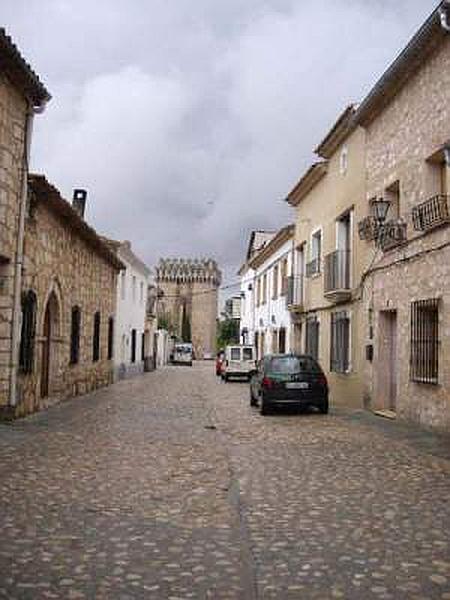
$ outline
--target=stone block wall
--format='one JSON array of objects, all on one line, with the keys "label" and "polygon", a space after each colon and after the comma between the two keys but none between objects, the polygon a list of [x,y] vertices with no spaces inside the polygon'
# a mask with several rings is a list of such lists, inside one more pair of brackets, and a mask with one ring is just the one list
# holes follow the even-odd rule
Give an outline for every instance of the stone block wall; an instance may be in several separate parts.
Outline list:
[{"label": "stone block wall", "polygon": [[[371,317],[373,326],[374,361],[366,364],[366,397],[369,404],[376,408],[387,407],[383,383],[383,362],[381,358],[381,344],[380,321],[383,311],[396,311],[397,327],[397,364],[395,378],[397,390],[397,413],[401,416],[432,426],[450,429],[450,347],[449,343],[450,323],[450,228],[444,226],[426,233],[414,231],[411,212],[413,207],[440,192],[440,178],[436,170],[436,164],[429,160],[450,138],[450,39],[448,35],[407,82],[396,96],[368,126],[366,132],[367,199],[384,195],[387,188],[398,180],[400,188],[400,216],[407,224],[408,243],[386,253],[376,265],[378,270],[367,279],[363,292],[365,335],[369,342]],[[410,366],[411,302],[439,297],[439,385],[415,383],[410,380]],[[449,170],[447,166],[446,180],[448,194]]]},{"label": "stone block wall", "polygon": [[[37,296],[37,322],[33,373],[29,375],[20,374],[18,384],[20,397],[16,412],[20,416],[41,409],[62,399],[86,393],[113,381],[113,363],[108,358],[108,319],[115,316],[117,272],[115,268],[95,251],[92,247],[43,204],[39,203],[28,220],[26,225],[23,291],[33,290]],[[43,341],[44,315],[48,299],[53,292],[57,300],[57,316],[52,344],[50,367],[50,388],[48,397],[41,399],[40,388],[43,358]],[[81,315],[80,355],[78,364],[70,365],[71,312],[74,305],[80,306]],[[97,363],[93,361],[94,314],[100,311],[100,357]]]},{"label": "stone block wall", "polygon": [[216,330],[218,303],[218,296],[217,287],[211,283],[196,283],[193,289],[192,314],[192,338],[195,354],[199,359],[207,355],[214,355],[216,348]]},{"label": "stone block wall", "polygon": [[0,75],[0,408],[8,403],[10,373],[13,295],[14,277],[14,267],[18,228],[20,199],[21,195],[22,165],[24,150],[26,115],[26,101],[9,82],[6,78]]}]

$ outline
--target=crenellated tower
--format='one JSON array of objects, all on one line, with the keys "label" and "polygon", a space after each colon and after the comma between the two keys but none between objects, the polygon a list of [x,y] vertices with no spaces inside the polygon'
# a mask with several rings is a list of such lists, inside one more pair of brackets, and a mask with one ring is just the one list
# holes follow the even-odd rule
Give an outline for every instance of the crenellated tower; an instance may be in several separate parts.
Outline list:
[{"label": "crenellated tower", "polygon": [[158,289],[158,314],[159,322],[165,324],[174,335],[186,341],[189,336],[193,345],[196,358],[202,358],[206,355],[212,355],[215,351],[217,313],[218,309],[218,289],[221,283],[221,273],[215,260],[211,259],[170,259],[161,259],[155,270],[155,278]]}]

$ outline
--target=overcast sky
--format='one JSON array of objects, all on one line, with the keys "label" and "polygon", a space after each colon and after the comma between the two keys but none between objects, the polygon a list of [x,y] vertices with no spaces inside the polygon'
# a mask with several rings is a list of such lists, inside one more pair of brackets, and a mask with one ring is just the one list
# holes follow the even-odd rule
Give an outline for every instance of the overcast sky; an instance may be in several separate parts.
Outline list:
[{"label": "overcast sky", "polygon": [[74,187],[85,187],[89,190],[87,219],[102,233],[118,239],[130,239],[136,252],[151,266],[162,256],[215,257],[224,270],[226,282],[236,279],[235,272],[243,258],[250,230],[259,228],[276,229],[294,218],[283,199],[312,160],[312,150],[348,103],[360,100],[438,3],[431,0],[233,0],[2,0],[3,24],[54,96],[44,115],[37,117],[33,142],[33,170],[45,173],[69,200]]}]

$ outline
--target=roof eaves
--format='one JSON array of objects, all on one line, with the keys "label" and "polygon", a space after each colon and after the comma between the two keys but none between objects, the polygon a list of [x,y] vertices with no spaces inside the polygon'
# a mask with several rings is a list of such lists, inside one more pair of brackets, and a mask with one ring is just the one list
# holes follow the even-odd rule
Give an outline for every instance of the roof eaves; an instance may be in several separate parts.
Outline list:
[{"label": "roof eaves", "polygon": [[10,36],[7,35],[4,28],[0,28],[0,67],[12,81],[16,85],[21,89],[25,96],[31,100],[35,106],[42,106],[51,99],[51,96],[35,72],[21,54],[17,47],[13,42]]},{"label": "roof eaves", "polygon": [[264,260],[276,251],[281,245],[294,236],[295,230],[295,224],[289,224],[279,230],[266,246],[249,261],[248,260],[248,265],[252,268],[256,268],[262,264]]},{"label": "roof eaves", "polygon": [[442,27],[439,12],[445,2],[441,2],[383,74],[372,88],[358,108],[354,118],[355,124],[367,127],[389,103],[401,89],[409,78],[416,72],[417,67],[423,63],[424,57],[440,44],[447,34]]},{"label": "roof eaves", "polygon": [[91,227],[81,218],[68,201],[63,198],[57,188],[48,182],[44,175],[33,174],[29,174],[28,179],[31,188],[41,202],[61,218],[65,224],[78,233],[80,237],[86,241],[97,253],[118,270],[123,270],[125,266],[115,253],[107,242]]},{"label": "roof eaves", "polygon": [[315,150],[315,153],[322,158],[329,159],[340,145],[352,132],[356,127],[356,125],[353,118],[356,112],[356,104],[351,104],[346,107],[328,133]]},{"label": "roof eaves", "polygon": [[286,199],[287,203],[294,207],[298,205],[303,198],[309,193],[322,178],[327,173],[328,163],[327,161],[319,161],[310,166],[309,168],[289,193]]}]

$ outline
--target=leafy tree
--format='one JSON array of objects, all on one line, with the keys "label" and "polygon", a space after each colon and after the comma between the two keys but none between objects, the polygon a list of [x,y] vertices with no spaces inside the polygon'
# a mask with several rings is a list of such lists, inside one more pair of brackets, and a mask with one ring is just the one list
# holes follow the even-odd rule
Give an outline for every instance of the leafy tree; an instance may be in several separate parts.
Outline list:
[{"label": "leafy tree", "polygon": [[167,313],[165,313],[158,318],[158,327],[159,329],[163,329],[167,331],[172,334],[173,332],[174,334],[174,327],[171,321],[170,315]]},{"label": "leafy tree", "polygon": [[183,306],[182,321],[182,332],[181,330],[182,338],[183,342],[191,342],[191,326],[190,319],[187,313],[186,306]]},{"label": "leafy tree", "polygon": [[239,333],[240,325],[239,320],[235,319],[227,318],[218,321],[217,348],[220,349],[227,345],[234,344],[238,344],[240,339]]}]

